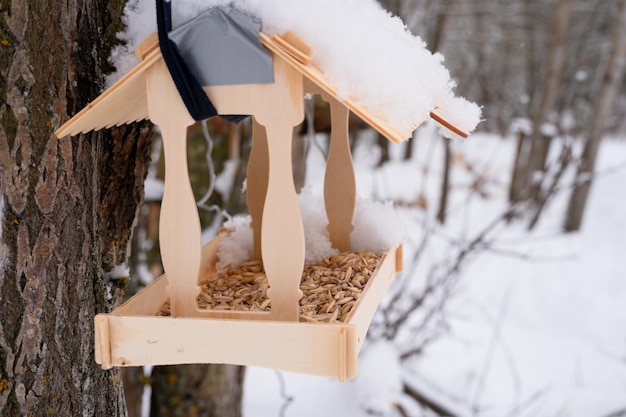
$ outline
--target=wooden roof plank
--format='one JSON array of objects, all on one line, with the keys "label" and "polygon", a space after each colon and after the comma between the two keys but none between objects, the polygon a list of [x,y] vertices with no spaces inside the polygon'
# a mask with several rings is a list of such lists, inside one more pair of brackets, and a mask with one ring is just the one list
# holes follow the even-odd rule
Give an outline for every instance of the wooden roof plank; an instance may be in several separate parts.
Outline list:
[{"label": "wooden roof plank", "polygon": [[146,55],[145,59],[126,75],[63,125],[54,133],[58,137],[62,137],[101,129],[108,126],[117,126],[148,118],[145,71],[162,57],[159,49],[151,51]]},{"label": "wooden roof plank", "polygon": [[[266,34],[260,33],[262,44],[300,71],[303,75],[327,93],[348,107],[354,113],[386,137],[396,143],[399,143],[411,137],[412,131],[397,129],[390,126],[386,121],[352,100],[348,100],[340,98],[337,93],[320,69],[311,64],[306,64],[302,62],[296,57],[291,55],[289,51],[281,46],[282,44],[275,41],[279,37],[271,38]],[[285,39],[282,39],[283,44]]]},{"label": "wooden roof plank", "polygon": [[[136,67],[62,126],[55,133],[57,137],[79,134],[108,127],[121,125],[147,119],[148,115],[145,75],[145,70],[162,58],[158,44],[158,39],[153,33],[137,49],[137,55],[143,60]],[[349,99],[341,99],[321,70],[311,63],[305,50],[304,57],[293,53],[299,50],[299,46],[288,47],[284,44],[291,45],[293,39],[282,37],[271,37],[261,31],[260,36],[263,45],[303,74],[309,80],[322,90],[347,106],[350,110],[391,141],[398,143],[411,137],[413,132],[423,121],[413,121],[410,129],[403,129],[392,126],[384,119],[371,112],[359,103]],[[429,116],[443,126],[462,137],[467,137],[468,133],[453,124],[434,109]],[[225,86],[230,89],[234,86]]]}]

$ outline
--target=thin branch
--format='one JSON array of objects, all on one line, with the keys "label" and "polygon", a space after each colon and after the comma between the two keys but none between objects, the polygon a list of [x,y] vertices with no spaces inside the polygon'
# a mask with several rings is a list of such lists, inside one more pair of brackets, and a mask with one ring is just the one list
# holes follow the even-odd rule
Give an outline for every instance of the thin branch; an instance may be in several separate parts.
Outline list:
[{"label": "thin branch", "polygon": [[412,398],[420,404],[428,408],[440,416],[451,417],[457,417],[457,414],[453,412],[447,408],[443,405],[438,403],[417,389],[408,385],[409,384],[404,384],[403,390],[405,394],[406,394]]},{"label": "thin branch", "polygon": [[294,400],[293,396],[287,394],[286,389],[286,382],[283,375],[282,371],[275,370],[275,374],[278,380],[279,386],[279,393],[281,398],[283,402],[279,411],[279,417],[286,417],[286,410],[291,404]]},{"label": "thin branch", "polygon": [[532,263],[557,263],[577,260],[578,256],[575,254],[569,254],[558,256],[539,256],[533,254],[498,248],[490,245],[486,245],[480,248],[493,254],[506,257],[515,258]]},{"label": "thin branch", "polygon": [[209,184],[205,193],[202,198],[198,201],[197,205],[204,208],[207,202],[213,193],[215,186],[216,178],[215,167],[212,160],[212,151],[214,146],[212,138],[211,138],[206,120],[201,121],[203,136],[206,142],[206,146],[205,159],[208,167],[209,175]]},{"label": "thin branch", "polygon": [[477,415],[478,409],[478,404],[482,395],[495,353],[497,345],[499,344],[502,326],[507,315],[513,286],[509,285],[503,297],[497,318],[494,327],[492,336],[482,368],[478,376],[478,382],[471,407],[474,412],[474,415]]},{"label": "thin branch", "polygon": [[530,396],[524,401],[512,409],[506,417],[514,417],[519,414],[523,411],[539,401],[540,399],[546,395],[549,390],[548,386],[538,390]]},{"label": "thin branch", "polygon": [[213,212],[218,216],[224,219],[231,219],[231,215],[219,205],[215,204],[209,206],[206,204],[214,192],[216,179],[215,167],[212,158],[212,153],[214,144],[209,132],[207,120],[203,120],[201,123],[203,136],[206,143],[206,147],[205,158],[209,173],[209,184],[205,193],[197,203],[197,207],[209,212]]}]

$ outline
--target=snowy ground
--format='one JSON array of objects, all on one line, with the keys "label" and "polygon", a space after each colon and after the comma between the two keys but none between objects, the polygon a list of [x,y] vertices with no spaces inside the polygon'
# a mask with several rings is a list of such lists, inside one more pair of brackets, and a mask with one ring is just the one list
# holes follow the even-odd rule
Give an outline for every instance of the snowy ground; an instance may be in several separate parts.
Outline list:
[{"label": "snowy ground", "polygon": [[[445,309],[448,329],[443,336],[430,343],[421,355],[412,361],[399,364],[393,352],[407,347],[384,344],[365,346],[360,366],[360,379],[343,384],[327,379],[249,368],[245,387],[244,412],[245,417],[286,416],[346,416],[385,415],[366,413],[366,406],[394,415],[390,402],[400,402],[411,416],[430,416],[399,393],[399,379],[423,392],[459,416],[546,416],[597,417],[626,415],[626,263],[620,259],[626,252],[626,140],[607,140],[600,150],[599,171],[610,170],[594,183],[582,233],[566,236],[559,234],[566,194],[554,201],[536,231],[529,235],[519,226],[502,228],[497,232],[496,251],[484,251],[464,269],[454,292]],[[484,135],[474,135],[468,140],[454,144],[456,166],[453,171],[452,214],[440,235],[470,239],[504,208],[514,142]],[[367,151],[355,153],[359,193],[413,203],[421,195],[427,202],[430,216],[436,208],[442,146],[426,130],[416,145],[416,159],[410,163],[393,162],[376,172],[371,168],[376,156]],[[409,252],[422,232],[419,222],[411,223],[418,209],[402,210],[407,222]],[[485,198],[474,194],[468,199],[468,187],[474,179],[472,172],[485,172],[488,180],[483,188]],[[322,169],[319,156],[313,148],[308,175],[310,183],[319,184]],[[429,258],[436,259],[446,252],[446,246],[434,239],[428,250]],[[419,267],[412,281],[417,289],[422,285],[424,269]]]}]

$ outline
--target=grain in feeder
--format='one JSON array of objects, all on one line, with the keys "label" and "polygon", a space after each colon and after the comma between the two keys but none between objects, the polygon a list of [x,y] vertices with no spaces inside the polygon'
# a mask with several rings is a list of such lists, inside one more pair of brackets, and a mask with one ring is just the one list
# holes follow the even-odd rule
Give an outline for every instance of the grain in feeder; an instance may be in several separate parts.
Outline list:
[{"label": "grain in feeder", "polygon": [[[355,97],[343,97],[314,58],[314,52],[308,42],[293,31],[276,34],[265,33],[259,21],[229,6],[210,9],[168,35],[162,31],[147,38],[135,51],[141,63],[55,132],[60,137],[147,119],[160,126],[163,139],[166,170],[160,224],[161,255],[165,274],[111,313],[95,316],[96,361],[104,367],[201,363],[224,363],[259,366],[348,380],[358,375],[357,356],[374,314],[391,281],[402,266],[402,246],[389,248],[382,255],[350,253],[356,197],[356,182],[348,138],[348,116],[351,111],[394,143],[408,139],[423,117],[399,125],[377,114]],[[202,247],[200,241],[200,222],[189,180],[186,152],[186,131],[195,119],[212,115],[210,106],[220,115],[253,115],[253,138],[248,170],[247,197],[253,235],[254,259],[226,274],[217,270],[217,250],[223,234]],[[304,119],[304,94],[319,94],[330,103],[332,128],[323,195],[330,241],[341,253],[324,261],[332,268],[325,276],[317,264],[310,273],[304,269],[305,241],[300,211],[292,178],[291,146],[292,128]],[[450,130],[463,137],[468,134],[440,114],[434,106],[428,115]],[[212,47],[201,43],[208,38],[224,38],[218,46]],[[202,85],[201,92],[193,91],[194,83]]]}]

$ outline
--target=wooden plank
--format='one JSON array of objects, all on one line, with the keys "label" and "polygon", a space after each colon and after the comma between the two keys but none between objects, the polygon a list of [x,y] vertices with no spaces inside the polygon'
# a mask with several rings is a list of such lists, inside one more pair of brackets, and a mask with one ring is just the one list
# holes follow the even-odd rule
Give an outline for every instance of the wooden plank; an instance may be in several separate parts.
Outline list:
[{"label": "wooden plank", "polygon": [[108,321],[109,315],[103,314],[99,314],[94,317],[95,339],[95,359],[97,363],[101,365],[103,369],[109,369],[113,366],[111,359],[111,344]]},{"label": "wooden plank", "polygon": [[191,186],[188,173],[187,150],[187,128],[195,122],[188,112],[172,80],[164,61],[161,60],[150,67],[146,74],[146,81],[150,119],[161,128],[165,162],[164,191],[161,206],[159,226],[161,259],[169,282],[170,307],[172,316],[190,316],[196,309],[196,298],[199,293],[198,280],[201,261],[201,228],[195,199]]},{"label": "wooden plank", "polygon": [[198,279],[198,284],[204,281],[210,277],[215,271],[218,258],[217,252],[220,241],[224,238],[225,234],[221,233],[203,246],[201,252],[201,262],[200,271]]},{"label": "wooden plank", "polygon": [[111,344],[111,362],[113,366],[129,366],[204,363],[225,363],[269,368],[347,380],[357,376],[357,347],[355,326],[288,322],[267,322],[236,320],[208,320],[183,318],[116,316],[111,314],[108,318]]},{"label": "wooden plank", "polygon": [[[334,377],[344,380],[356,377],[358,352],[365,338],[371,320],[397,269],[401,268],[401,246],[388,252],[370,280],[345,323],[325,323],[277,322],[267,313],[194,310],[187,318],[158,317],[154,315],[168,297],[166,290],[167,282],[166,277],[162,276],[109,315],[98,315],[95,320],[96,334],[96,360],[104,366],[134,366],[150,364],[155,365],[191,363],[230,363],[279,369],[316,375]],[[203,247],[203,268],[209,271],[214,269],[216,247],[221,235]]]},{"label": "wooden plank", "polygon": [[[169,296],[167,292],[168,281],[167,276],[163,274],[116,309],[111,313],[117,315],[156,315],[161,309],[164,303],[169,300]],[[202,247],[201,256],[201,265],[198,283],[210,277],[215,271],[215,265],[217,261],[217,248],[220,241],[224,236],[221,234]]]},{"label": "wooden plank", "polygon": [[269,176],[269,156],[267,139],[265,127],[259,124],[253,116],[253,124],[252,145],[249,158],[247,170],[247,188],[246,193],[248,209],[251,217],[251,227],[253,231],[253,247],[254,259],[258,260],[262,260],[261,235],[261,230],[264,204],[268,186]]},{"label": "wooden plank", "polygon": [[169,296],[167,292],[168,281],[165,275],[162,275],[150,284],[141,290],[139,292],[113,311],[112,314],[127,315],[156,315],[161,309],[165,302],[169,300]]},{"label": "wooden plank", "polygon": [[339,98],[337,93],[323,73],[315,66],[311,64],[305,64],[299,61],[295,58],[287,51],[282,48],[267,35],[263,33],[260,33],[262,44],[274,53],[282,58],[327,93],[341,102],[362,119],[386,137],[394,142],[399,143],[411,137],[413,131],[399,129],[395,127],[389,126],[387,121],[377,116],[360,104],[350,100]]},{"label": "wooden plank", "polygon": [[444,127],[463,138],[469,137],[469,133],[455,125],[440,114],[435,110],[430,112],[430,117]]},{"label": "wooden plank", "polygon": [[148,54],[154,51],[159,48],[158,32],[153,32],[144,39],[136,48],[134,52],[137,57],[140,61],[144,60]]},{"label": "wooden plank", "polygon": [[403,271],[403,245],[397,246],[395,259],[396,263],[395,268],[395,272],[398,273]]},{"label": "wooden plank", "polygon": [[325,94],[322,96],[330,103],[331,119],[331,135],[324,182],[324,195],[325,207],[328,220],[327,228],[332,245],[341,252],[351,251],[351,234],[354,229],[352,222],[356,203],[356,180],[349,141],[348,130],[349,109],[333,97]]},{"label": "wooden plank", "polygon": [[67,135],[74,135],[100,129],[106,126],[116,126],[148,118],[148,113],[145,72],[154,64],[163,58],[158,48],[148,52],[145,59],[122,78],[58,129],[54,134],[58,137],[63,137]]},{"label": "wooden plank", "polygon": [[[313,52],[309,49],[304,54],[300,51],[303,47],[298,45],[307,44],[291,31],[288,36],[277,36],[271,37],[263,33],[260,34],[262,44],[276,54],[280,56],[297,69],[314,84],[336,99],[340,101],[363,120],[393,142],[399,143],[412,137],[412,132],[422,124],[423,120],[413,120],[410,129],[391,126],[386,120],[376,115],[359,103],[349,99],[340,99],[336,91],[320,69],[313,64],[309,58]],[[469,133],[449,121],[434,109],[428,115],[435,121],[463,138],[467,138]]]},{"label": "wooden plank", "polygon": [[295,58],[302,63],[306,65],[312,61],[312,48],[301,38],[292,31],[288,31],[282,35],[276,35],[272,37],[273,41]]},{"label": "wooden plank", "polygon": [[396,273],[397,263],[396,257],[398,253],[397,248],[390,250],[385,254],[376,270],[370,279],[346,320],[346,323],[355,325],[357,329],[357,341],[359,348],[364,341],[370,324],[379,305],[386,293]]},{"label": "wooden plank", "polygon": [[[271,316],[277,320],[298,321],[298,301],[302,295],[299,286],[305,255],[303,227],[292,174],[292,159],[291,148],[293,127],[304,119],[303,98],[303,82],[301,74],[279,57],[274,57],[274,84],[255,84],[224,86],[212,86],[204,88],[220,114],[253,114],[256,123],[264,127],[267,145],[268,165],[267,189],[263,204],[261,226],[261,256],[270,287],[268,294],[272,304]],[[254,227],[258,228],[258,205],[254,209]],[[256,139],[261,139],[259,129]],[[265,165],[261,164],[259,169],[266,169]],[[264,186],[259,181],[256,186]],[[263,181],[262,177],[254,180]]]}]

